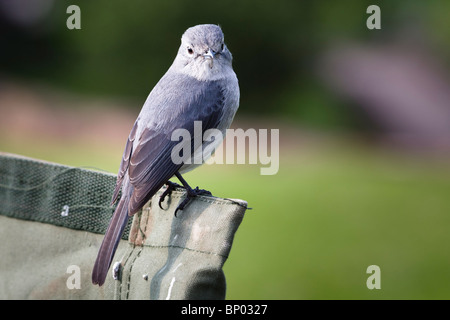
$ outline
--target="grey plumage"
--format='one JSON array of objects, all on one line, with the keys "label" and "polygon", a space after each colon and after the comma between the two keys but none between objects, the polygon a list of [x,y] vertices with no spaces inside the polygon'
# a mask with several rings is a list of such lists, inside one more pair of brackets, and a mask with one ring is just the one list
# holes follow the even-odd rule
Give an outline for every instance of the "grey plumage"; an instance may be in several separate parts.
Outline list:
[{"label": "grey plumage", "polygon": [[[237,78],[231,66],[232,56],[225,44],[221,28],[215,25],[199,25],[188,29],[183,35],[180,48],[172,65],[150,93],[128,137],[118,174],[117,183],[113,194],[112,203],[116,202],[121,189],[122,194],[99,251],[92,275],[93,284],[103,285],[111,262],[129,216],[134,214],[175,174],[187,172],[199,165],[197,164],[174,163],[171,158],[171,151],[180,142],[171,140],[172,131],[182,128],[188,130],[194,139],[194,121],[202,121],[202,135],[207,130],[213,128],[221,130],[223,135],[231,123],[239,104],[239,90]],[[183,155],[185,159],[194,158],[194,153],[201,151],[192,149],[192,154]],[[222,141],[213,141],[209,147],[215,148]]]}]

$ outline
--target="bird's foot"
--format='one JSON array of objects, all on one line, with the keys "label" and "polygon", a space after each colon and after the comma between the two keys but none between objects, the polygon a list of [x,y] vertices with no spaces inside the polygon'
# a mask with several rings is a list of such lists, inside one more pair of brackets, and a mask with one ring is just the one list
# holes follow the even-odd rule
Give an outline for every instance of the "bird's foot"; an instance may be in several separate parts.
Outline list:
[{"label": "bird's foot", "polygon": [[168,195],[170,196],[173,190],[174,191],[177,187],[181,188],[182,186],[176,183],[169,181],[166,182],[167,187],[164,191],[160,197],[159,203],[158,203],[160,208],[164,210],[162,207],[162,203]]},{"label": "bird's foot", "polygon": [[179,210],[183,210],[190,201],[194,198],[201,195],[207,195],[211,196],[212,194],[211,192],[203,189],[199,189],[197,186],[195,189],[190,188],[186,188],[187,194],[186,192],[186,197],[178,206],[175,211],[175,216],[177,216],[178,209]]}]

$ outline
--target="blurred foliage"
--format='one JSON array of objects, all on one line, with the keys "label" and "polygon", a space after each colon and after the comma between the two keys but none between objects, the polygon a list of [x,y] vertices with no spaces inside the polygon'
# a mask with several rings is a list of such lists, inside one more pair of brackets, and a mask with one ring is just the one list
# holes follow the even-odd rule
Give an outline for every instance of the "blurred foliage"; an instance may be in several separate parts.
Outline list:
[{"label": "blurred foliage", "polygon": [[[445,58],[450,56],[450,20],[448,16],[450,1],[419,1],[409,0],[387,1],[356,1],[352,0],[334,1],[218,1],[214,2],[170,0],[162,2],[141,0],[125,1],[98,0],[94,1],[75,1],[59,0],[54,2],[48,17],[35,25],[24,27],[16,26],[2,14],[0,25],[0,32],[2,47],[0,51],[0,70],[7,75],[34,79],[81,93],[133,98],[143,102],[151,89],[173,61],[177,51],[181,35],[186,28],[201,23],[215,23],[221,25],[225,33],[227,43],[234,56],[234,67],[239,78],[241,90],[241,105],[240,114],[276,115],[294,119],[308,125],[339,128],[354,128],[368,121],[340,103],[331,95],[326,93],[315,76],[316,58],[328,46],[341,40],[374,41],[391,37],[393,30],[400,30],[406,25],[416,24],[431,44],[436,45]],[[379,4],[382,14],[382,30],[371,31],[366,28],[366,7],[371,4]],[[81,7],[81,30],[70,30],[66,28],[67,8],[72,3]],[[136,103],[136,109],[141,108],[141,103]]]}]

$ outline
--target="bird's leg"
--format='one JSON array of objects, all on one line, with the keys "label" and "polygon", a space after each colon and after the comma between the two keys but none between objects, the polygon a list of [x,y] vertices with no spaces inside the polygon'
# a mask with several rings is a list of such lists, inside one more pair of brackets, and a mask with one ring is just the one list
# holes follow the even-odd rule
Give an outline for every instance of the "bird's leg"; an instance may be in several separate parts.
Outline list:
[{"label": "bird's leg", "polygon": [[175,217],[177,214],[178,210],[183,210],[188,203],[194,198],[200,195],[212,195],[211,192],[210,192],[206,190],[200,189],[197,187],[193,190],[186,181],[181,175],[178,171],[177,173],[175,173],[176,176],[180,181],[183,185],[187,192],[186,193],[186,197],[179,205],[176,209],[175,212]]},{"label": "bird's leg", "polygon": [[159,203],[158,203],[160,208],[164,210],[161,205],[163,201],[164,201],[166,196],[171,195],[172,191],[176,189],[178,187],[182,187],[182,186],[176,183],[169,181],[166,182],[167,187],[160,197]]}]

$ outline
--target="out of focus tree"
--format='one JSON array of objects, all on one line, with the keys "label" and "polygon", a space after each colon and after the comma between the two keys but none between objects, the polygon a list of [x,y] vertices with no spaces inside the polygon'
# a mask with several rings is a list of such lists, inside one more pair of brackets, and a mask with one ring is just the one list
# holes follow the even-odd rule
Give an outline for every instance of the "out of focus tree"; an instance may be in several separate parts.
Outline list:
[{"label": "out of focus tree", "polygon": [[[331,47],[351,41],[359,43],[387,41],[404,37],[417,37],[425,45],[433,47],[444,61],[450,60],[450,2],[402,0],[396,1],[257,1],[196,1],[169,0],[163,2],[139,0],[125,1],[98,0],[94,1],[40,0],[0,0],[0,71],[2,76],[20,77],[40,81],[82,93],[135,98],[142,101],[171,63],[177,51],[181,34],[187,27],[202,23],[215,23],[221,25],[225,33],[227,43],[234,56],[234,66],[240,80],[241,92],[241,113],[275,115],[291,118],[308,125],[327,127],[357,128],[369,123],[363,112],[357,113],[327,90],[317,72],[320,54]],[[381,7],[382,30],[368,30],[366,26],[366,9],[372,3]],[[70,30],[66,27],[67,7],[76,3],[81,9],[81,30]],[[142,106],[137,102],[136,110]]]}]

